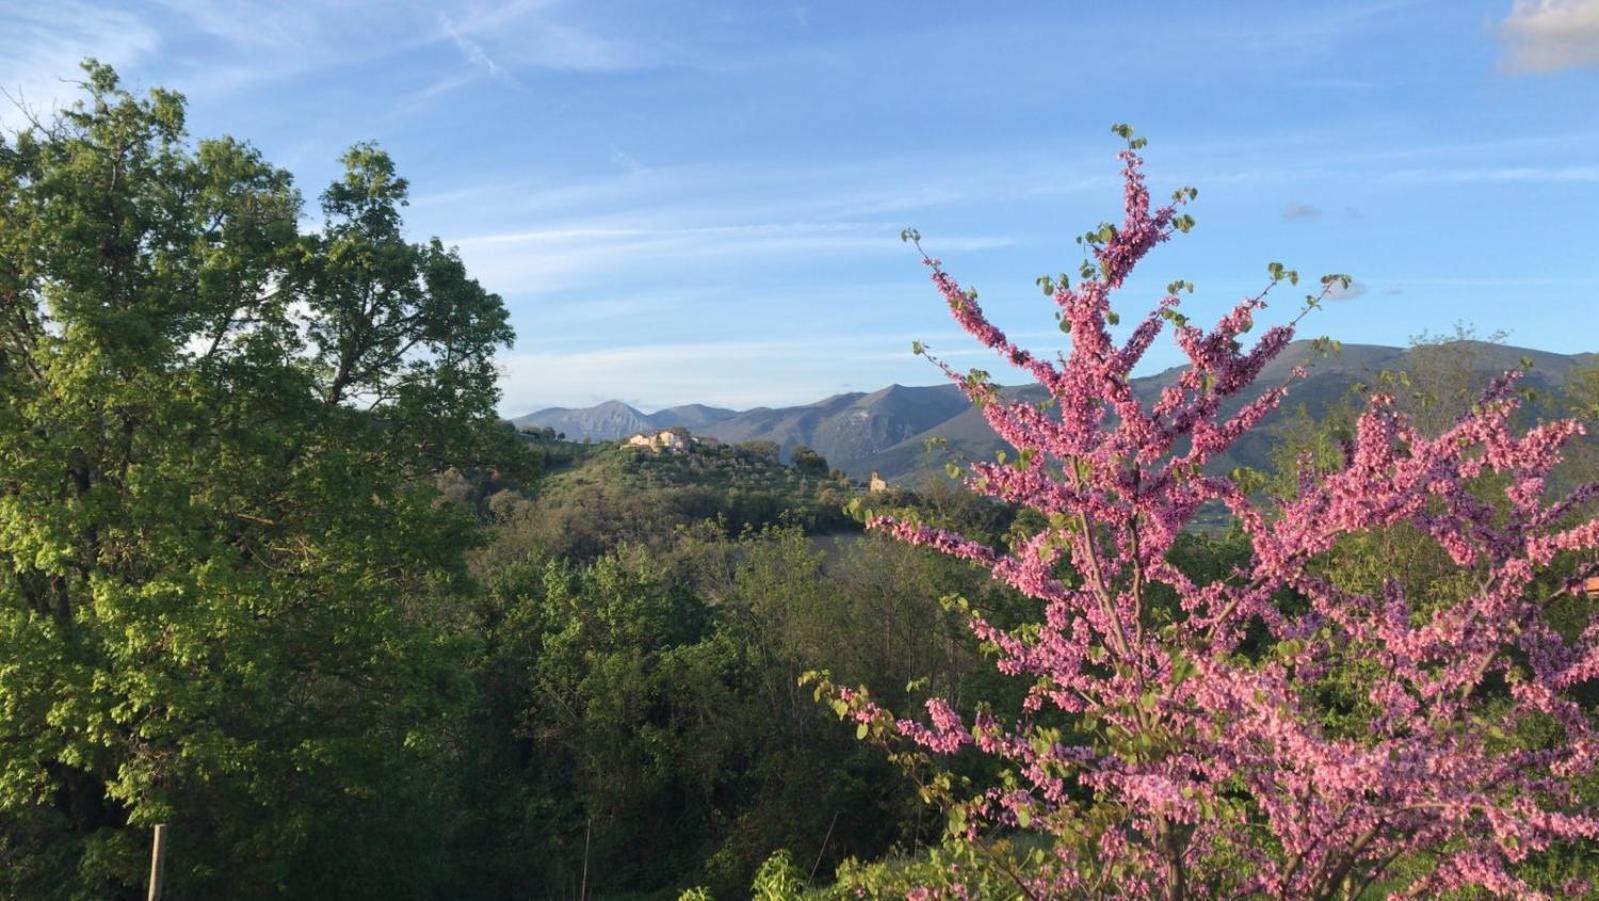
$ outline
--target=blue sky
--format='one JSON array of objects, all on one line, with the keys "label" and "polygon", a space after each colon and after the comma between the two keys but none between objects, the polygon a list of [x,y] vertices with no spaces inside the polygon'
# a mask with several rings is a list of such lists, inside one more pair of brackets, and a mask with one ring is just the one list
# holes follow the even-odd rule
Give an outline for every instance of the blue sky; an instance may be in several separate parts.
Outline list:
[{"label": "blue sky", "polygon": [[[293,172],[310,200],[332,176],[343,147],[376,138],[412,182],[411,228],[458,246],[476,276],[507,299],[520,340],[503,359],[506,413],[619,398],[649,409],[689,401],[742,407],[806,402],[837,392],[938,380],[909,344],[919,338],[962,367],[987,360],[956,332],[898,231],[912,224],[1003,327],[1042,349],[1061,343],[1034,277],[1075,268],[1081,256],[1071,237],[1118,213],[1113,122],[1130,122],[1150,138],[1148,171],[1159,196],[1188,183],[1200,188],[1195,232],[1151,255],[1119,306],[1138,313],[1175,277],[1198,284],[1186,311],[1204,321],[1259,287],[1270,259],[1310,272],[1352,272],[1356,289],[1308,321],[1306,334],[1393,345],[1464,322],[1522,345],[1563,352],[1599,350],[1599,0],[1351,2],[935,3],[620,2],[414,3],[0,1],[0,83],[38,107],[65,101],[77,59],[90,54],[115,64],[133,86],[170,86],[189,96],[194,134],[242,136]],[[1168,342],[1150,354],[1153,369],[1178,362]]]}]

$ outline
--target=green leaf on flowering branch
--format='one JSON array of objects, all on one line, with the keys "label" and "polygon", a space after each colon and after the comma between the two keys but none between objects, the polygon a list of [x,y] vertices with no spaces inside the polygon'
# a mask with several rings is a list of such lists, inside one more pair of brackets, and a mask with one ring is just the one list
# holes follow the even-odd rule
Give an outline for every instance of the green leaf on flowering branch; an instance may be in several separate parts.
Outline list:
[{"label": "green leaf on flowering branch", "polygon": [[857,740],[862,740],[866,738],[870,731],[869,724],[864,722],[858,724],[856,731],[856,736]]},{"label": "green leaf on flowering branch", "polygon": [[908,227],[901,231],[900,235],[902,242],[907,242],[919,241],[921,236],[918,230],[914,228]]},{"label": "green leaf on flowering branch", "polygon": [[1264,474],[1254,469],[1247,467],[1237,467],[1230,471],[1229,478],[1244,494],[1251,494],[1265,485],[1266,479]]},{"label": "green leaf on flowering branch", "polygon": [[966,822],[965,809],[958,805],[951,808],[948,815],[948,828],[951,833],[960,833],[965,830]]},{"label": "green leaf on flowering branch", "polygon": [[1191,660],[1185,656],[1181,648],[1174,648],[1171,652],[1171,676],[1174,686],[1180,684],[1197,673],[1197,668]]},{"label": "green leaf on flowering branch", "polygon": [[939,602],[942,608],[949,611],[954,611],[964,613],[969,612],[970,608],[970,603],[964,596],[957,594],[950,594],[940,597]]},{"label": "green leaf on flowering branch", "polygon": [[1107,323],[1113,326],[1120,324],[1120,317],[1117,312],[1107,310],[1105,316]]},{"label": "green leaf on flowering branch", "polygon": [[926,348],[922,342],[918,340],[913,340],[912,345],[912,349],[913,355],[921,356],[925,354]]},{"label": "green leaf on flowering branch", "polygon": [[1173,226],[1181,232],[1186,233],[1190,232],[1196,223],[1195,217],[1189,214],[1184,214],[1173,218],[1172,222]]}]

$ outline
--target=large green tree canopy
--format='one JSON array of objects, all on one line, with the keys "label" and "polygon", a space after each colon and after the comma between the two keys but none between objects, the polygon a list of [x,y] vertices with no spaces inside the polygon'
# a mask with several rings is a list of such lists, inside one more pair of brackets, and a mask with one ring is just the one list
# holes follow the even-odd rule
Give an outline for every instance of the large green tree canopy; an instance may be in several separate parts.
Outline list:
[{"label": "large green tree canopy", "polygon": [[[515,465],[497,417],[493,353],[513,340],[502,301],[469,277],[457,255],[440,244],[407,242],[400,218],[408,187],[381,149],[359,144],[344,156],[345,174],[322,194],[318,227],[301,229],[302,203],[289,175],[234,139],[189,141],[181,96],[158,90],[140,98],[122,89],[111,68],[89,62],[81,103],[0,139],[0,896],[116,897],[141,890],[148,823],[174,823],[173,889],[199,895],[281,894],[340,896],[418,892],[429,883],[432,781],[459,679],[452,664],[451,603],[466,587],[462,553],[477,539],[468,517],[437,500],[428,475],[448,466]],[[358,853],[364,842],[386,847],[382,856]]]}]

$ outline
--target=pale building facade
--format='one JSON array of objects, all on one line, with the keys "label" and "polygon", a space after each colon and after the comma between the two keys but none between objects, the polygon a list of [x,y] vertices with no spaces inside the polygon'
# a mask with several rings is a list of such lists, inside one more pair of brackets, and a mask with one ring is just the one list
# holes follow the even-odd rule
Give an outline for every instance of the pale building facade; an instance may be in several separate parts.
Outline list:
[{"label": "pale building facade", "polygon": [[632,446],[646,448],[654,452],[667,451],[680,452],[688,450],[694,442],[693,437],[674,431],[663,431],[651,434],[640,433],[632,436],[622,443],[626,446]]}]

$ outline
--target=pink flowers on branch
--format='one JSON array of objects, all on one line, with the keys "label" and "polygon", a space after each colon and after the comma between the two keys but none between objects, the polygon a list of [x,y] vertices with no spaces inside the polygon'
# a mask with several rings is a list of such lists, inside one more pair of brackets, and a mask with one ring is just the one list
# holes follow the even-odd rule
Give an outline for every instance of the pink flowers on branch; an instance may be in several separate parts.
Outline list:
[{"label": "pink flowers on branch", "polygon": [[[1593,492],[1546,504],[1545,481],[1579,424],[1561,420],[1519,434],[1513,427],[1515,373],[1502,377],[1472,411],[1439,436],[1422,436],[1381,394],[1372,398],[1340,469],[1304,479],[1296,496],[1264,503],[1205,465],[1256,426],[1283,398],[1288,386],[1275,384],[1239,408],[1236,401],[1294,336],[1294,323],[1271,327],[1249,348],[1242,345],[1272,290],[1298,277],[1273,263],[1270,284],[1206,332],[1178,314],[1177,282],[1123,342],[1113,339],[1110,298],[1148,252],[1193,221],[1177,212],[1195,193],[1179,190],[1168,205],[1152,206],[1131,130],[1122,127],[1126,218],[1086,236],[1093,257],[1076,286],[1044,280],[1070,338],[1070,353],[1045,359],[1017,346],[988,321],[976,299],[929,258],[933,281],[961,326],[1049,391],[1054,411],[1004,397],[981,372],[962,376],[940,361],[1021,458],[971,466],[965,481],[975,491],[1038,511],[1049,526],[1006,552],[909,521],[875,516],[870,527],[969,561],[1041,605],[1037,624],[1007,632],[972,614],[971,629],[996,648],[999,670],[1032,679],[1022,720],[1000,723],[984,712],[965,719],[942,700],[929,701],[926,720],[894,719],[862,691],[838,690],[834,704],[867,732],[900,737],[939,755],[969,749],[1004,760],[1011,777],[955,810],[951,831],[973,841],[995,830],[1031,829],[1051,837],[1045,863],[1015,874],[1018,890],[1030,896],[1203,897],[1354,897],[1371,887],[1410,896],[1475,885],[1509,897],[1538,894],[1515,875],[1517,861],[1561,843],[1599,839],[1599,819],[1580,806],[1573,785],[1596,770],[1599,736],[1570,689],[1599,677],[1599,623],[1563,636],[1548,621],[1549,592],[1534,585],[1558,554],[1590,561],[1599,542],[1599,521],[1572,526],[1570,512]],[[1463,600],[1410,597],[1397,580],[1363,594],[1318,573],[1316,562],[1344,536],[1401,524],[1432,537],[1471,580]],[[1167,559],[1174,543],[1202,505],[1228,507],[1253,546],[1251,562],[1218,582],[1194,582]],[[1358,664],[1373,714],[1368,735],[1341,734],[1325,726],[1317,687],[1331,674]],[[1167,326],[1192,365],[1148,405],[1134,395],[1129,373]],[[1483,499],[1483,484],[1499,485],[1500,499]],[[1511,740],[1536,728],[1540,741]]]}]

